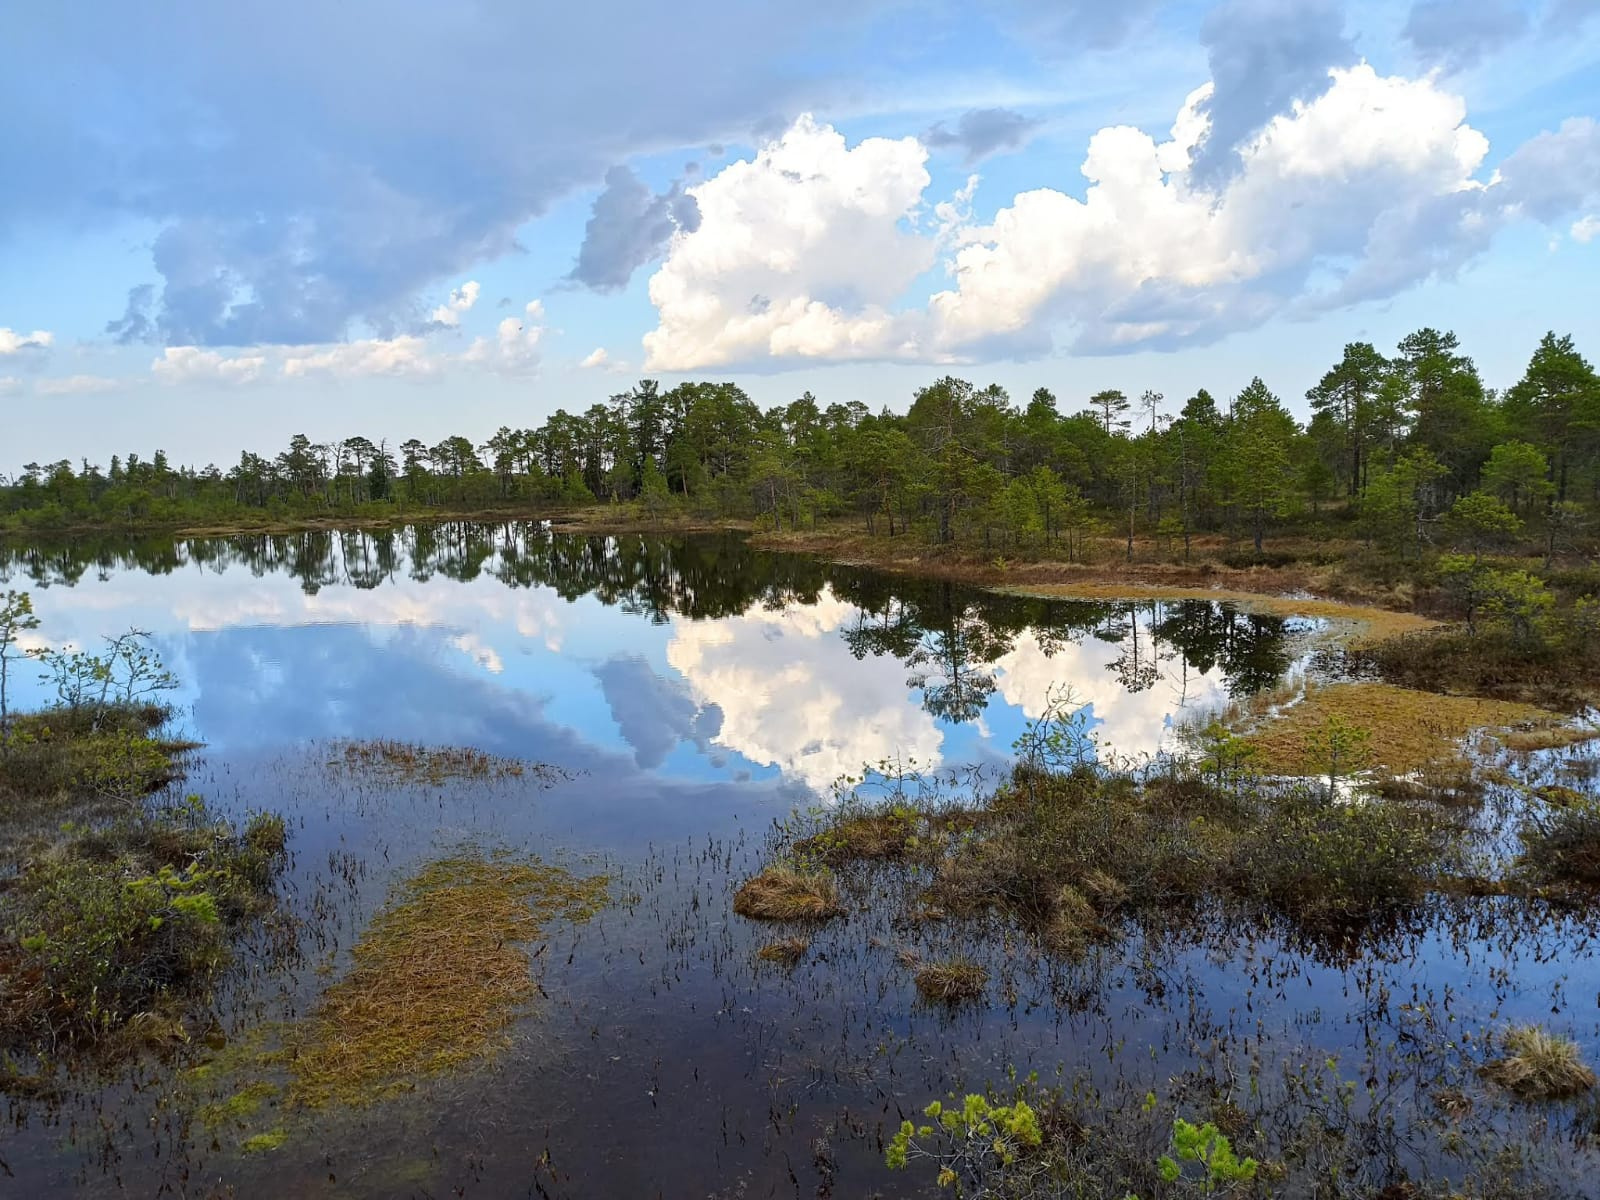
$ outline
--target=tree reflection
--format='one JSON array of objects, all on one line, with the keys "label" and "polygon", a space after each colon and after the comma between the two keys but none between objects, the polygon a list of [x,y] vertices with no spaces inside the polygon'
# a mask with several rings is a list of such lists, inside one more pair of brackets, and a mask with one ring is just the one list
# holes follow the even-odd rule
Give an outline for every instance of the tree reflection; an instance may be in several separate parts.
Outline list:
[{"label": "tree reflection", "polygon": [[1026,632],[1046,659],[1091,637],[1118,650],[1106,667],[1129,693],[1149,690],[1172,668],[1186,689],[1190,673],[1221,673],[1231,694],[1249,693],[1275,682],[1289,666],[1285,621],[1201,600],[1121,602],[1047,599],[989,593],[943,581],[918,580],[752,548],[735,534],[670,539],[643,535],[594,536],[553,533],[540,522],[481,523],[453,521],[378,530],[320,530],[193,539],[92,537],[23,546],[0,546],[0,579],[25,578],[31,587],[75,586],[90,572],[103,581],[119,570],[164,575],[188,569],[288,575],[307,595],[341,585],[369,591],[406,580],[493,581],[512,589],[548,588],[569,602],[588,596],[656,623],[738,617],[756,606],[769,610],[815,604],[827,591],[853,608],[840,633],[855,658],[890,656],[906,664],[908,687],[919,691],[925,710],[944,721],[973,721],[998,687],[997,664]]}]

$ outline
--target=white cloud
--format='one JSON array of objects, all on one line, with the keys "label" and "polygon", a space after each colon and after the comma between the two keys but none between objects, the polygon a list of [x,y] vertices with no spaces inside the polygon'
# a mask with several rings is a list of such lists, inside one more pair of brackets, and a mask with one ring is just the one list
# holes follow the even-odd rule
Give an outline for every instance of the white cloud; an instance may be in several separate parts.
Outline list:
[{"label": "white cloud", "polygon": [[478,281],[468,281],[459,288],[452,290],[446,303],[433,310],[431,320],[438,324],[453,327],[458,326],[462,315],[471,309],[479,298],[481,289]]},{"label": "white cloud", "polygon": [[168,383],[208,382],[239,384],[252,382],[260,378],[267,364],[267,357],[260,353],[229,355],[195,346],[166,347],[162,356],[151,363],[151,374]]},{"label": "white cloud", "polygon": [[53,334],[47,331],[37,330],[27,334],[17,332],[8,327],[0,327],[0,355],[14,354],[24,350],[48,348],[54,341]]},{"label": "white cloud", "polygon": [[[1600,125],[1577,118],[1522,145],[1492,175],[1481,178],[1490,143],[1466,121],[1465,103],[1437,80],[1385,76],[1361,63],[1328,71],[1328,88],[1273,118],[1237,148],[1237,167],[1220,185],[1191,183],[1194,158],[1210,133],[1212,84],[1191,92],[1165,140],[1128,126],[1103,128],[1091,138],[1081,169],[1088,183],[1080,195],[1049,186],[1019,193],[984,225],[970,218],[971,182],[952,201],[927,206],[926,152],[917,142],[869,139],[852,148],[832,129],[804,116],[781,138],[691,189],[703,216],[698,231],[678,233],[649,287],[659,326],[643,338],[651,369],[686,370],[776,359],[899,359],[940,362],[1045,352],[1063,332],[1079,352],[1102,353],[1210,342],[1284,313],[1305,315],[1393,295],[1429,278],[1453,275],[1514,220],[1559,221],[1600,197]],[[910,286],[940,256],[952,282],[919,306]]]},{"label": "white cloud", "polygon": [[[1094,733],[1104,749],[1117,757],[1148,758],[1175,747],[1177,723],[1186,716],[1219,708],[1227,699],[1225,674],[1218,668],[1203,674],[1192,669],[1184,673],[1171,663],[1160,664],[1160,676],[1148,689],[1130,693],[1110,667],[1126,647],[1092,638],[1066,643],[1047,655],[1035,632],[1030,629],[1019,635],[1012,649],[996,661],[997,690],[1004,701],[1017,707],[1030,719],[1039,718],[1068,688],[1077,702],[1092,706]],[[1154,648],[1148,620],[1140,615],[1141,637],[1146,647]]]},{"label": "white cloud", "polygon": [[850,148],[834,129],[803,115],[784,135],[763,147],[753,160],[735,162],[689,191],[702,214],[698,229],[674,234],[664,264],[650,280],[649,295],[660,316],[658,328],[644,337],[648,369],[685,370],[771,357],[836,359],[892,357],[911,349],[897,347],[897,319],[888,307],[935,258],[935,243],[904,226],[916,216],[930,178],[925,166],[929,152],[915,139],[869,138]]},{"label": "white cloud", "polygon": [[942,734],[932,717],[908,698],[904,664],[890,655],[855,661],[838,631],[858,611],[825,590],[816,604],[773,612],[755,603],[743,615],[727,619],[677,623],[666,653],[668,663],[684,676],[698,705],[718,705],[724,718],[714,741],[757,763],[770,764],[822,793],[840,776],[896,756],[931,770],[941,764]]},{"label": "white cloud", "polygon": [[49,396],[63,396],[99,393],[111,390],[123,385],[119,380],[98,376],[80,374],[72,376],[40,379],[36,385],[36,390],[39,394]]},{"label": "white cloud", "polygon": [[430,354],[424,340],[417,336],[403,335],[389,339],[366,339],[319,348],[293,348],[288,351],[281,368],[284,376],[301,377],[321,373],[342,377],[385,376],[425,376],[437,373],[441,362]]},{"label": "white cloud", "polygon": [[1585,244],[1600,236],[1600,215],[1587,215],[1572,224],[1569,235],[1575,240]]},{"label": "white cloud", "polygon": [[0,395],[11,395],[20,392],[22,385],[22,381],[15,377],[0,377]]},{"label": "white cloud", "polygon": [[[1240,168],[1218,194],[1188,186],[1190,160],[1207,129],[1208,84],[1191,94],[1164,143],[1128,126],[1103,129],[1092,138],[1082,170],[1089,182],[1083,201],[1051,188],[1022,193],[987,226],[972,231],[953,261],[955,287],[932,297],[938,342],[948,348],[973,347],[993,338],[1037,345],[1057,322],[1076,327],[1078,348],[1093,351],[1211,339],[1261,322],[1296,300],[1309,300],[1308,280],[1319,270],[1359,281],[1367,294],[1390,293],[1429,274],[1433,261],[1408,250],[1396,261],[1384,233],[1393,228],[1414,228],[1413,217],[1441,198],[1461,197],[1480,188],[1473,177],[1488,150],[1487,139],[1464,123],[1464,103],[1427,80],[1384,77],[1362,64],[1331,72],[1333,84],[1322,96],[1274,119],[1241,152]],[[1388,272],[1384,280],[1363,280],[1375,261]]]},{"label": "white cloud", "polygon": [[507,374],[521,374],[533,371],[540,361],[539,348],[544,332],[542,324],[544,313],[542,302],[536,299],[526,303],[523,319],[508,316],[498,324],[495,340],[478,337],[461,357],[464,362],[483,366]]},{"label": "white cloud", "polygon": [[602,347],[597,347],[581,360],[579,364],[580,368],[598,368],[606,365],[609,359],[608,351]]}]

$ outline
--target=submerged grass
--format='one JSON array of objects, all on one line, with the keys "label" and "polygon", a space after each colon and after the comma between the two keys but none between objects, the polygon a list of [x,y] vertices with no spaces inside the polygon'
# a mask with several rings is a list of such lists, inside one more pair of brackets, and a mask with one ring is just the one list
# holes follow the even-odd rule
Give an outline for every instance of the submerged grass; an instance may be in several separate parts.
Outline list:
[{"label": "submerged grass", "polygon": [[452,780],[496,781],[527,776],[542,782],[555,782],[561,777],[558,769],[546,764],[502,757],[469,747],[432,747],[394,740],[376,739],[338,743],[336,757],[328,764],[339,769],[400,783],[441,785]]},{"label": "submerged grass", "polygon": [[757,956],[760,960],[791,966],[798,962],[807,952],[810,946],[810,939],[800,935],[794,935],[773,941],[764,945],[758,949]]},{"label": "submerged grass", "polygon": [[554,919],[583,920],[603,905],[607,880],[601,877],[577,878],[563,869],[538,862],[465,854],[433,862],[409,880],[356,944],[351,972],[329,990],[295,1040],[290,1061],[290,1103],[313,1108],[332,1103],[360,1105],[409,1086],[416,1078],[436,1074],[488,1055],[506,1042],[505,1030],[535,993],[526,944],[542,936],[544,924]]}]

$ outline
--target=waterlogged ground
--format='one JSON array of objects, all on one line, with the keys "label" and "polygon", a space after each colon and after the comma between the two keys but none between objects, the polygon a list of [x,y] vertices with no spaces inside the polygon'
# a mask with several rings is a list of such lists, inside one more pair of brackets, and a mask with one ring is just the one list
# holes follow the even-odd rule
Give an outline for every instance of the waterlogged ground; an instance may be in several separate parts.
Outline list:
[{"label": "waterlogged ground", "polygon": [[[1056,962],[1004,923],[897,922],[889,867],[846,879],[847,918],[816,929],[796,966],[761,962],[755,951],[779,932],[732,915],[731,892],[759,865],[775,820],[826,797],[834,777],[882,760],[998,771],[1022,727],[1069,684],[1117,753],[1142,758],[1170,746],[1176,719],[1271,684],[1307,659],[1306,625],[1195,601],[1133,605],[1002,598],[745,550],[736,541],[562,538],[525,525],[42,549],[9,562],[10,585],[31,587],[51,644],[137,626],[149,630],[181,680],[179,724],[205,745],[185,785],[224,811],[278,810],[289,818],[291,861],[280,886],[283,912],[250,939],[216,999],[217,1027],[160,1061],[8,1095],[0,1151],[0,1195],[733,1197],[915,1195],[931,1180],[884,1170],[882,1143],[931,1097],[1033,1071],[1131,1113],[1149,1091],[1186,1096],[1198,1115],[1219,1088],[1257,1119],[1312,1122],[1366,1147],[1371,1169],[1474,1171],[1493,1134],[1526,1148],[1576,1195],[1600,1194],[1600,1163],[1586,1146],[1597,1116],[1591,1104],[1509,1106],[1477,1078],[1482,1036],[1515,1021],[1540,1021],[1576,1038],[1591,1062],[1600,1060],[1600,980],[1590,913],[1503,897],[1441,899],[1355,950],[1195,914],[1191,922]],[[351,951],[395,888],[438,859],[503,852],[605,879],[608,903],[587,920],[545,920],[530,950],[536,996],[488,1059],[352,1102],[298,1109],[289,1099],[292,1067],[275,1055],[351,968]],[[990,968],[984,1003],[953,1010],[919,1001],[912,980],[916,963],[960,953]],[[398,769],[349,748],[370,739],[462,747],[550,769]],[[1582,746],[1505,761],[1508,777],[1589,789],[1596,760]],[[1456,1124],[1457,1156],[1427,1123]]]}]

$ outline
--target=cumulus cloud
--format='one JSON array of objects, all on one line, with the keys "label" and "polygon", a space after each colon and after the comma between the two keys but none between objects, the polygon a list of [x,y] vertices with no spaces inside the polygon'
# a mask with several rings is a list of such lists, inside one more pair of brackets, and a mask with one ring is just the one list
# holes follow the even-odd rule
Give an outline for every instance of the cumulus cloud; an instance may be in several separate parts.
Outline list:
[{"label": "cumulus cloud", "polygon": [[8,327],[0,327],[0,355],[9,355],[31,350],[42,350],[48,348],[53,342],[53,334],[47,331],[37,330],[26,334],[15,331]]},{"label": "cumulus cloud", "polygon": [[[1046,352],[1063,329],[1079,352],[1102,353],[1210,342],[1288,311],[1303,313],[1383,297],[1461,267],[1513,219],[1565,219],[1600,194],[1600,130],[1586,117],[1525,143],[1488,179],[1481,178],[1488,140],[1466,122],[1465,103],[1433,80],[1383,76],[1366,63],[1327,72],[1327,88],[1272,119],[1238,150],[1238,170],[1216,187],[1193,178],[1195,160],[1209,144],[1216,110],[1210,83],[1192,92],[1163,141],[1129,126],[1102,129],[1091,140],[1081,169],[1088,185],[1081,198],[1051,187],[1022,192],[981,225],[966,216],[967,191],[924,221],[925,151],[914,143],[868,140],[851,149],[835,131],[805,118],[751,161],[732,164],[694,189],[705,216],[698,232],[678,238],[649,288],[661,322],[644,340],[652,369],[686,369],[786,358],[955,360]],[[922,308],[895,301],[942,251],[951,282]]]},{"label": "cumulus cloud", "polygon": [[893,354],[896,318],[888,306],[934,260],[935,246],[905,225],[917,212],[929,181],[926,148],[916,139],[869,138],[851,148],[836,130],[803,115],[790,129],[761,148],[753,160],[738,161],[689,190],[703,217],[695,232],[680,232],[648,288],[660,325],[644,338],[649,370],[685,370],[767,358],[870,358]]},{"label": "cumulus cloud", "polygon": [[825,590],[816,604],[777,611],[756,604],[736,618],[677,624],[667,650],[668,663],[683,676],[698,707],[715,706],[722,718],[713,741],[757,763],[777,766],[787,775],[823,793],[840,775],[858,773],[863,766],[900,756],[928,769],[940,766],[943,736],[932,717],[908,697],[904,666],[892,656],[855,661],[838,631],[857,614],[854,608]]},{"label": "cumulus cloud", "polygon": [[971,165],[991,155],[1020,148],[1026,144],[1041,123],[1020,113],[1003,108],[972,109],[963,114],[952,128],[940,121],[923,134],[924,143],[934,149],[960,150],[967,165]]},{"label": "cumulus cloud", "polygon": [[[1482,187],[1474,178],[1488,150],[1487,140],[1464,122],[1464,103],[1429,81],[1380,76],[1363,64],[1332,72],[1327,92],[1275,119],[1243,150],[1240,170],[1217,195],[1190,183],[1190,162],[1205,139],[1209,86],[1192,93],[1165,143],[1128,127],[1103,130],[1092,138],[1083,171],[1091,183],[1082,201],[1049,188],[1022,194],[955,255],[956,287],[932,298],[946,344],[968,345],[999,337],[1025,345],[1040,339],[1040,325],[1063,320],[1077,328],[1076,348],[1094,352],[1205,341],[1258,324],[1288,306],[1387,295],[1450,265],[1451,255],[1480,246]],[[1336,280],[1323,296],[1309,290],[1313,274]],[[1403,236],[1421,231],[1429,236],[1409,246]]]},{"label": "cumulus cloud", "polygon": [[582,359],[578,365],[582,368],[589,369],[603,367],[609,362],[609,355],[606,349],[598,346]]},{"label": "cumulus cloud", "polygon": [[1208,53],[1213,87],[1200,106],[1208,121],[1193,157],[1189,175],[1197,184],[1215,185],[1238,169],[1240,151],[1274,118],[1323,94],[1331,84],[1331,69],[1355,62],[1355,50],[1343,32],[1343,12],[1341,0],[1223,0],[1204,19],[1199,36]]},{"label": "cumulus cloud", "polygon": [[1525,34],[1530,26],[1529,16],[1518,0],[1417,0],[1410,11],[1402,33],[1424,61],[1455,70],[1466,68]]},{"label": "cumulus cloud", "polygon": [[447,301],[433,310],[431,320],[436,324],[452,327],[459,326],[462,314],[467,312],[474,306],[480,295],[480,285],[475,281],[468,281],[459,288],[452,290]]},{"label": "cumulus cloud", "polygon": [[193,346],[167,347],[161,356],[152,362],[150,369],[155,377],[167,383],[203,382],[229,384],[251,383],[261,378],[268,361],[264,354],[252,353],[229,355]]},{"label": "cumulus cloud", "polygon": [[469,364],[485,366],[506,374],[522,374],[530,372],[538,366],[540,359],[539,347],[544,333],[542,324],[544,309],[541,301],[533,300],[526,304],[523,318],[507,317],[498,324],[495,339],[477,338],[461,358]]},{"label": "cumulus cloud", "polygon": [[40,379],[36,385],[36,390],[40,395],[51,396],[69,396],[101,393],[115,389],[123,385],[117,380],[105,377],[83,374],[69,376]]},{"label": "cumulus cloud", "polygon": [[1600,236],[1600,215],[1588,215],[1571,224],[1570,235],[1574,240],[1586,244]]},{"label": "cumulus cloud", "polygon": [[0,377],[0,395],[12,395],[20,392],[22,385],[22,381],[15,377],[8,376],[6,377]]},{"label": "cumulus cloud", "polygon": [[570,280],[598,291],[614,291],[625,287],[636,269],[658,258],[674,234],[681,230],[692,233],[700,226],[700,211],[694,196],[685,190],[683,180],[676,181],[663,193],[654,195],[628,166],[614,166],[606,173],[604,189],[596,199]]}]

